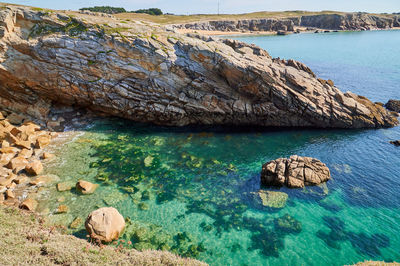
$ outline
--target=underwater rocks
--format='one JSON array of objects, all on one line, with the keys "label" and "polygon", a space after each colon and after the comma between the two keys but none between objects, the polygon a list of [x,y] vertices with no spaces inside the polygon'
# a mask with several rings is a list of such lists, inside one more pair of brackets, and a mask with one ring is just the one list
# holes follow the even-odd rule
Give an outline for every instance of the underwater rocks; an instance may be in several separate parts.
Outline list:
[{"label": "underwater rocks", "polygon": [[87,231],[92,239],[95,239],[106,242],[110,242],[119,238],[123,231],[125,227],[125,221],[122,215],[115,208],[109,207],[104,207],[90,213],[86,220],[85,225]]},{"label": "underwater rocks", "polygon": [[87,181],[81,180],[79,180],[76,185],[76,190],[85,195],[89,194],[93,194],[95,190],[96,190],[99,185],[98,184],[94,184]]},{"label": "underwater rocks", "polygon": [[276,229],[287,233],[290,234],[297,234],[301,232],[302,230],[302,224],[297,220],[288,214],[285,214],[285,215],[274,220],[274,224]]},{"label": "underwater rocks", "polygon": [[[79,15],[63,20],[66,16],[60,11],[45,13],[22,7],[9,6],[0,11],[0,103],[39,117],[48,117],[51,107],[58,104],[88,108],[97,112],[130,119],[135,121],[174,126],[195,125],[243,125],[332,128],[365,128],[390,127],[398,124],[397,118],[381,106],[373,103],[364,97],[349,93],[344,93],[330,83],[320,82],[312,71],[304,64],[291,60],[274,59],[265,51],[257,46],[231,40],[214,39],[202,36],[189,36],[175,33],[157,25],[147,25],[134,21],[127,21],[123,29],[116,19],[91,16],[83,19]],[[47,143],[41,138],[37,146]]]},{"label": "underwater rocks", "polygon": [[294,155],[289,158],[280,158],[269,162],[263,165],[261,175],[261,183],[266,186],[285,186],[291,188],[300,188],[306,186],[311,186],[318,185],[330,179],[330,172],[327,166],[319,160],[308,157],[302,157]]},{"label": "underwater rocks", "polygon": [[385,106],[388,110],[393,111],[399,113],[400,113],[400,100],[394,100],[392,99],[388,101],[385,105]]},{"label": "underwater rocks", "polygon": [[288,199],[288,194],[287,194],[283,192],[273,191],[269,191],[261,190],[257,193],[261,199],[263,207],[264,206],[274,208],[284,208]]}]

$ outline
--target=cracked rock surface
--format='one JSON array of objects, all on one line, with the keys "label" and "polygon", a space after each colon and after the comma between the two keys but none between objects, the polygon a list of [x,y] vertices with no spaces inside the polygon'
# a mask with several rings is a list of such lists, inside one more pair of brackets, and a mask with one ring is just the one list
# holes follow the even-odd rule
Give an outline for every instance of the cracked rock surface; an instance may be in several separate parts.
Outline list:
[{"label": "cracked rock surface", "polygon": [[323,163],[317,159],[309,157],[302,157],[295,155],[288,158],[280,158],[269,162],[263,165],[261,175],[261,183],[266,186],[283,186],[291,188],[300,188],[306,186],[311,186],[318,185],[329,180],[331,176],[328,167]]},{"label": "cracked rock surface", "polygon": [[136,21],[121,21],[113,17],[102,17],[85,14],[71,14],[55,11],[35,11],[25,7],[8,6],[0,10],[0,104],[9,109],[42,118],[47,116],[52,105],[59,104],[83,107],[96,111],[137,121],[163,125],[183,126],[192,124],[201,125],[245,125],[295,127],[341,128],[367,128],[390,127],[398,123],[397,119],[381,106],[373,103],[366,98],[349,92],[344,94],[330,82],[318,79],[308,67],[298,61],[274,59],[267,52],[256,46],[230,40],[217,40],[209,37],[192,35],[182,35],[159,25]]}]

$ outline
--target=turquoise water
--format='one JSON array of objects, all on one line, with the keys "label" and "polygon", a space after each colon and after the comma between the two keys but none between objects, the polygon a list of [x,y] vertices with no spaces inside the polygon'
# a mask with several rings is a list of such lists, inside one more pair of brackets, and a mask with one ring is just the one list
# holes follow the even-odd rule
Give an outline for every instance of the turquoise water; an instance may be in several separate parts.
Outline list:
[{"label": "turquoise water", "polygon": [[[99,207],[112,206],[118,209],[128,221],[123,239],[128,248],[169,250],[175,253],[196,258],[214,265],[344,265],[368,259],[391,261],[400,261],[400,165],[400,150],[387,142],[393,139],[400,139],[400,128],[372,130],[273,130],[226,128],[173,128],[149,126],[113,119],[100,121],[63,146],[53,147],[59,158],[51,164],[48,173],[58,175],[61,180],[74,183],[81,178],[101,185],[93,195],[80,196],[75,191],[57,192],[53,186],[42,195],[41,209],[48,209],[53,222],[69,225],[75,217],[85,218],[89,212]],[[306,63],[323,78],[332,78],[341,89],[349,89],[378,101],[385,101],[389,98],[399,98],[398,87],[400,76],[399,69],[400,55],[397,51],[400,38],[400,31],[382,32],[314,34],[239,38],[266,48],[274,56],[297,59]],[[294,154],[315,157],[326,163],[331,170],[332,178],[326,185],[303,189],[273,189],[260,187],[260,171],[263,163],[279,157],[288,157]],[[287,193],[288,199],[282,209],[264,206],[258,193],[260,189]],[[69,214],[53,214],[60,202],[69,206]],[[70,232],[83,237],[85,233],[82,226]]]}]

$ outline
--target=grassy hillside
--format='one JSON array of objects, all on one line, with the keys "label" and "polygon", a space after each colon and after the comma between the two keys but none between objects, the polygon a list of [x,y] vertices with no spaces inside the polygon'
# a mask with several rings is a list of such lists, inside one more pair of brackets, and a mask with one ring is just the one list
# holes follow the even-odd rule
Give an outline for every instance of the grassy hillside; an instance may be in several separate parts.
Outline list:
[{"label": "grassy hillside", "polygon": [[95,246],[82,239],[60,233],[60,228],[51,227],[39,216],[21,211],[18,209],[0,206],[0,265],[53,265],[57,264],[68,265],[206,265],[195,260],[183,259],[177,256],[167,252],[157,251],[147,251],[141,252],[131,249]]}]

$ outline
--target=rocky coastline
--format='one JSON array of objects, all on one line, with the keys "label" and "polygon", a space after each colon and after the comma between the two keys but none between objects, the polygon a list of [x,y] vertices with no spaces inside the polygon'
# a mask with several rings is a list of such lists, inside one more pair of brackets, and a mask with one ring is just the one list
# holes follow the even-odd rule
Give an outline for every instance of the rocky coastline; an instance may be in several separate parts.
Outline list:
[{"label": "rocky coastline", "polygon": [[[267,52],[256,46],[230,40],[220,40],[198,35],[182,35],[155,25],[145,25],[135,22],[123,25],[112,17],[104,17],[85,14],[78,18],[61,13],[36,11],[23,7],[8,7],[0,11],[0,103],[4,109],[0,114],[1,172],[0,203],[34,211],[38,203],[29,193],[39,190],[41,183],[54,182],[56,178],[41,174],[43,170],[42,162],[54,158],[45,149],[57,135],[56,131],[63,131],[66,119],[54,113],[75,113],[75,108],[93,111],[89,116],[110,115],[141,122],[172,126],[199,125],[244,125],[284,127],[344,128],[374,128],[391,127],[398,124],[396,113],[386,110],[381,104],[372,102],[366,98],[349,92],[344,93],[334,86],[333,81],[320,79],[305,65],[296,61],[269,57]],[[300,188],[306,185],[317,185],[330,179],[329,169],[321,162],[312,158],[295,156],[288,159],[280,158],[264,165],[266,174],[261,176],[264,184]],[[259,191],[257,195],[265,207],[282,208],[286,205],[287,194],[268,191]],[[295,21],[290,20],[261,22],[257,28],[269,24],[261,30],[295,31]],[[97,185],[81,180],[76,185],[76,190],[83,194],[93,193]],[[102,239],[107,242],[118,239],[126,224],[121,215],[117,232],[112,232]],[[366,29],[378,28],[396,25],[394,21],[384,24],[378,19],[372,19],[375,23],[369,22],[362,27]],[[293,175],[285,175],[282,182],[271,181],[268,177],[281,178],[278,164],[284,165],[283,173],[292,171]],[[57,183],[58,192],[73,188],[67,184]],[[69,208],[61,203],[55,213],[67,212]],[[87,227],[91,235],[99,235],[87,221]],[[107,26],[99,26],[99,20],[107,20]],[[251,22],[242,22],[243,27],[251,28]],[[74,220],[71,227],[84,222]],[[353,24],[345,24],[345,28],[351,28]],[[308,173],[308,167],[314,171]]]},{"label": "rocky coastline", "polygon": [[398,124],[397,118],[380,105],[373,103],[366,98],[349,92],[343,93],[331,83],[318,78],[308,67],[298,61],[273,58],[261,48],[236,41],[215,39],[198,35],[182,35],[156,25],[149,25],[134,21],[124,24],[113,18],[93,16],[82,14],[78,17],[72,17],[64,13],[36,11],[21,7],[7,7],[0,11],[0,103],[7,108],[43,119],[47,117],[53,105],[75,106],[136,121],[171,126],[200,125],[230,125],[284,127],[342,128],[369,128],[390,127]]},{"label": "rocky coastline", "polygon": [[231,20],[223,20],[203,21],[191,23],[171,25],[176,29],[180,30],[184,29],[189,30],[195,30],[213,32],[213,31],[228,32],[242,32],[246,33],[259,32],[287,32],[298,33],[304,31],[317,31],[321,30],[336,31],[358,31],[382,29],[389,29],[400,28],[400,15],[381,16],[364,13],[347,13],[345,14],[330,14],[306,15],[297,17],[277,18],[253,19]]}]

